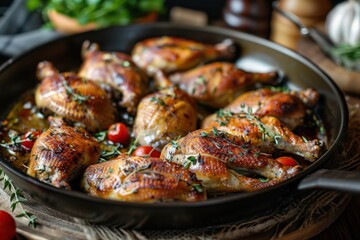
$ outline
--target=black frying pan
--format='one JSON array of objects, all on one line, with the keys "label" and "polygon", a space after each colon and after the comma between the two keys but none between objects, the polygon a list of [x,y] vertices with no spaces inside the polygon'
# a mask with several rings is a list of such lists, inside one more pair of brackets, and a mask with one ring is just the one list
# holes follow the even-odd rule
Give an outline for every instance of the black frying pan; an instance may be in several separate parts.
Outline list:
[{"label": "black frying pan", "polygon": [[[218,28],[206,27],[201,28],[160,23],[161,24],[139,25],[111,28],[64,37],[36,48],[13,60],[6,62],[0,69],[0,87],[1,91],[0,104],[1,113],[4,118],[11,104],[23,93],[36,85],[35,72],[37,63],[45,59],[51,61],[62,71],[75,69],[81,62],[80,51],[83,41],[88,40],[99,43],[103,50],[115,50],[129,53],[135,43],[146,38],[165,35],[182,37],[208,43],[217,43],[229,37],[239,44],[242,50],[238,62],[239,66],[249,70],[267,70],[271,68],[281,70],[290,80],[288,85],[292,88],[314,87],[321,93],[321,104],[320,111],[325,122],[329,133],[329,148],[322,157],[295,177],[277,185],[257,192],[232,194],[211,199],[204,202],[190,203],[177,202],[149,204],[114,201],[89,196],[81,192],[58,189],[30,177],[14,168],[6,159],[0,159],[0,165],[17,186],[27,192],[35,199],[57,210],[98,223],[126,227],[149,228],[177,228],[201,226],[221,223],[266,210],[289,200],[297,194],[299,189],[319,187],[360,192],[360,174],[353,173],[351,180],[343,180],[351,174],[342,171],[340,177],[336,181],[332,179],[337,172],[322,169],[334,160],[341,149],[341,145],[344,140],[348,122],[348,113],[343,94],[330,78],[312,63],[290,50],[265,40],[238,32]],[[320,175],[315,178],[307,176],[314,173]]]}]

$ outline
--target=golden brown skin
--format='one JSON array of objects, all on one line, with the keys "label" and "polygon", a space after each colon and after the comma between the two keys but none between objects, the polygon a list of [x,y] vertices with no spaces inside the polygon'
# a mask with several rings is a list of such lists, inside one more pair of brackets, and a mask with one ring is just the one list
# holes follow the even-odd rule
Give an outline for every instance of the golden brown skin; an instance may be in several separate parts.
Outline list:
[{"label": "golden brown skin", "polygon": [[104,83],[109,85],[114,89],[122,94],[122,98],[119,104],[122,107],[126,108],[129,113],[135,114],[136,108],[140,100],[145,94],[147,90],[147,86],[148,82],[147,77],[143,71],[135,65],[130,56],[124,53],[118,52],[108,52],[100,51],[98,44],[90,44],[87,40],[83,45],[83,55],[84,61],[79,72],[79,76],[100,83]]},{"label": "golden brown skin", "polygon": [[253,145],[259,147],[263,151],[270,153],[274,152],[276,149],[281,150],[301,156],[312,163],[315,160],[320,157],[324,149],[325,144],[321,141],[317,139],[309,140],[305,140],[301,137],[295,134],[284,124],[276,118],[271,116],[261,116],[263,117],[242,113],[236,114],[226,113],[227,116],[219,117],[213,121],[203,125],[202,127],[206,129],[214,127],[240,137],[249,142]]},{"label": "golden brown skin", "polygon": [[156,81],[159,86],[170,85],[168,81],[177,85],[200,103],[215,108],[221,108],[232,102],[234,98],[251,87],[258,83],[273,85],[275,85],[279,83],[277,72],[260,73],[250,73],[237,68],[233,63],[215,62],[181,73],[177,73],[169,76],[169,79],[167,80],[165,76],[160,73],[156,73]]},{"label": "golden brown skin", "polygon": [[175,88],[167,88],[149,95],[142,99],[138,107],[134,125],[134,134],[140,145],[151,145],[160,149],[174,138],[185,135],[191,131],[196,129],[197,112],[193,101],[186,93],[179,89]]},{"label": "golden brown skin", "polygon": [[[284,166],[278,162],[274,160],[267,154],[262,153],[258,148],[251,145],[240,137],[215,129],[200,129],[192,132],[173,143],[166,145],[162,151],[161,157],[184,166],[186,168],[195,173],[198,178],[209,192],[228,192],[253,191],[264,188],[285,180],[299,172],[301,168],[300,165],[293,167]],[[269,179],[266,183],[255,177],[249,177],[236,172],[235,169],[239,169],[248,173],[256,174]]]},{"label": "golden brown skin", "polygon": [[49,184],[59,188],[71,189],[69,182],[81,174],[86,167],[97,162],[100,155],[100,148],[98,143],[91,135],[81,128],[71,127],[62,125],[58,127],[51,127],[41,134],[37,139],[32,149],[30,156],[30,161],[27,174]]},{"label": "golden brown skin", "polygon": [[221,57],[232,57],[234,48],[232,41],[228,39],[216,45],[210,45],[190,40],[174,37],[163,36],[165,37],[152,38],[144,40],[136,44],[132,52],[132,57],[135,63],[147,72],[148,75],[152,76],[159,70],[167,73],[184,70],[194,67],[206,61],[215,59]]},{"label": "golden brown skin", "polygon": [[93,82],[84,80],[72,73],[58,73],[51,63],[47,62],[41,62],[38,66],[38,77],[42,80],[35,92],[35,100],[38,107],[49,109],[57,115],[69,120],[70,120],[92,132],[105,129],[115,121],[115,113],[116,111],[105,91]]},{"label": "golden brown skin", "polygon": [[[303,91],[282,92],[264,88],[259,90],[249,91],[244,93],[239,96],[232,102],[223,109],[228,110],[234,113],[241,113],[244,109],[248,110],[251,109],[252,113],[261,116],[272,116],[276,117],[287,125],[291,130],[299,126],[303,125],[306,113],[307,105],[313,107],[317,102],[319,98],[318,92],[314,89],[309,88]],[[216,114],[212,114],[205,119],[203,125],[208,125],[216,118]]]},{"label": "golden brown skin", "polygon": [[206,200],[206,192],[205,188],[201,186],[195,175],[176,164],[157,158],[146,158],[142,157],[122,155],[113,160],[89,166],[85,172],[82,181],[82,186],[84,190],[94,196],[111,199],[134,202],[146,202],[169,201],[177,200],[190,202]]}]

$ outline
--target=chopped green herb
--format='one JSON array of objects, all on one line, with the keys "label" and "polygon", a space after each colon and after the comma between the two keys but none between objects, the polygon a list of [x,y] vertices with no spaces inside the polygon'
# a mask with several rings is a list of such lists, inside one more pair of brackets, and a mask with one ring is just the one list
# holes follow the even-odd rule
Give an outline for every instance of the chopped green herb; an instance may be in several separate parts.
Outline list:
[{"label": "chopped green herb", "polygon": [[202,137],[207,137],[209,135],[205,132],[201,132],[200,135]]},{"label": "chopped green herb", "polygon": [[259,181],[263,183],[266,183],[270,181],[270,179],[269,178],[263,179],[265,178],[259,178]]},{"label": "chopped green herb", "polygon": [[166,106],[166,102],[165,104],[164,100],[161,99],[156,97],[151,97],[150,100],[152,102],[156,102],[154,103],[158,104],[162,106]]},{"label": "chopped green herb", "polygon": [[202,193],[203,191],[202,186],[199,184],[193,184],[192,186],[194,190],[198,192],[198,193]]},{"label": "chopped green herb", "polygon": [[101,142],[105,140],[107,135],[107,131],[102,131],[94,134],[94,138],[99,142]]}]

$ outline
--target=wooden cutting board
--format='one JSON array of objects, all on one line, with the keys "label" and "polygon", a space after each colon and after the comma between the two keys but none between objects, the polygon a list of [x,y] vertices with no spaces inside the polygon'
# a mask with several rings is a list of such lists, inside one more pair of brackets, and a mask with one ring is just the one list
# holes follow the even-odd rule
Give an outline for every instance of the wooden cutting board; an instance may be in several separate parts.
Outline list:
[{"label": "wooden cutting board", "polygon": [[301,54],[309,59],[317,65],[334,80],[341,89],[346,92],[356,94],[360,94],[360,71],[351,71],[344,68],[338,65],[328,57],[320,50],[319,46],[314,43],[310,38],[302,37],[298,42],[296,50]]}]

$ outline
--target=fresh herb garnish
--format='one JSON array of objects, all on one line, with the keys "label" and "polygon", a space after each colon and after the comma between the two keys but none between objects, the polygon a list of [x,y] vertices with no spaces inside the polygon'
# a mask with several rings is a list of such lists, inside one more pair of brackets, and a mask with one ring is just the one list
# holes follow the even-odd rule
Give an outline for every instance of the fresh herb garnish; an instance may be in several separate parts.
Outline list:
[{"label": "fresh herb garnish", "polygon": [[199,184],[193,184],[192,186],[195,191],[199,193],[202,193],[203,191],[202,186]]},{"label": "fresh herb garnish", "polygon": [[27,219],[28,221],[28,225],[31,226],[35,228],[37,225],[36,221],[37,217],[31,213],[25,210],[24,209],[22,205],[23,202],[27,201],[27,200],[24,196],[23,192],[19,189],[14,186],[10,178],[5,174],[1,168],[0,169],[0,181],[3,185],[3,188],[6,192],[7,188],[11,193],[10,197],[11,205],[11,209],[13,213],[16,209],[20,209],[20,214],[16,215],[17,218],[21,218],[23,217]]},{"label": "fresh herb garnish", "polygon": [[280,138],[281,140],[281,136],[272,132],[258,117],[252,114],[252,109],[248,107],[245,106],[245,104],[242,104],[241,107],[241,111],[240,115],[241,117],[241,113],[245,114],[245,118],[247,118],[250,122],[252,124],[258,127],[258,128],[262,134],[262,140],[265,141],[267,137],[272,138],[276,145],[280,144],[279,143]]},{"label": "fresh herb garnish", "polygon": [[62,83],[66,91],[67,95],[71,97],[72,99],[80,104],[82,104],[86,102],[89,98],[89,96],[85,96],[81,94],[77,91],[70,87],[65,79],[62,79]]},{"label": "fresh herb garnish", "polygon": [[266,183],[270,181],[270,179],[269,178],[263,179],[265,178],[259,178],[259,181],[263,183]]},{"label": "fresh herb garnish", "polygon": [[107,144],[106,149],[102,150],[100,154],[99,162],[104,162],[117,156],[121,153],[119,149],[122,147],[120,144],[116,144],[118,145],[108,145]]},{"label": "fresh herb garnish", "polygon": [[107,131],[102,131],[100,132],[96,133],[92,136],[99,142],[101,142],[105,140],[107,135]]},{"label": "fresh herb garnish", "polygon": [[158,104],[162,106],[166,106],[166,104],[163,99],[156,97],[151,97],[150,100],[152,102],[156,102],[154,103]]},{"label": "fresh herb garnish", "polygon": [[47,12],[50,10],[55,10],[72,18],[77,19],[80,24],[86,24],[94,21],[99,27],[105,27],[113,25],[122,25],[127,24],[134,20],[142,17],[152,12],[162,12],[164,9],[164,0],[126,0],[118,1],[96,0],[88,1],[90,0],[61,0],[63,1],[55,0],[50,0],[46,1],[40,0],[27,0],[27,8],[31,11],[36,10],[40,10],[44,17],[44,21],[48,24]]},{"label": "fresh herb garnish", "polygon": [[185,169],[189,169],[189,168],[191,164],[195,165],[196,164],[198,159],[199,159],[200,155],[197,155],[197,157],[193,156],[190,156],[186,158],[183,164],[183,165]]},{"label": "fresh herb garnish", "polygon": [[200,132],[200,136],[203,138],[208,136],[207,132]]}]

